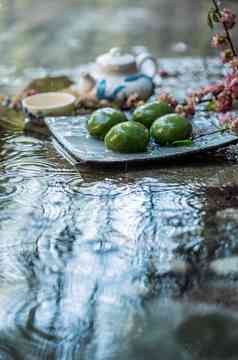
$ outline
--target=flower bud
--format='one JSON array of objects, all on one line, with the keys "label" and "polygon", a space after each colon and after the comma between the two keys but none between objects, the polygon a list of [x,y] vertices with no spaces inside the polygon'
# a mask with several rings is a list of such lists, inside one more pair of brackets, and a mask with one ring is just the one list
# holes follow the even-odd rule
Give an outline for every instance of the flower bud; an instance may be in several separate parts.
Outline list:
[{"label": "flower bud", "polygon": [[221,57],[224,64],[230,62],[232,59],[233,61],[234,54],[233,56],[232,50],[228,49],[226,50],[221,53]]},{"label": "flower bud", "polygon": [[224,46],[225,48],[228,44],[227,39],[228,38],[224,35],[217,34],[213,36],[212,41],[212,47],[220,49],[224,49]]},{"label": "flower bud", "polygon": [[235,131],[238,131],[238,118],[237,118],[235,119],[234,119],[231,125],[231,129]]},{"label": "flower bud", "polygon": [[231,60],[230,64],[233,70],[237,71],[238,69],[238,56],[236,56]]},{"label": "flower bud", "polygon": [[177,101],[174,97],[170,95],[165,92],[163,92],[157,97],[158,101],[166,102],[168,104],[174,109],[175,109],[177,105]]}]

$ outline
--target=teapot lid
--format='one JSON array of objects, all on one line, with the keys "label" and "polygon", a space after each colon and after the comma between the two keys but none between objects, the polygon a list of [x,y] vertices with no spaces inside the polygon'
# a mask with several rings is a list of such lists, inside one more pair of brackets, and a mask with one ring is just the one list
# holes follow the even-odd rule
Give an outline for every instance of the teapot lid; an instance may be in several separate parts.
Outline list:
[{"label": "teapot lid", "polygon": [[102,55],[97,58],[96,62],[100,70],[107,73],[122,74],[127,74],[136,73],[137,71],[137,67],[136,60],[134,56],[130,54],[122,54],[121,49],[119,48],[113,48],[107,53]]}]

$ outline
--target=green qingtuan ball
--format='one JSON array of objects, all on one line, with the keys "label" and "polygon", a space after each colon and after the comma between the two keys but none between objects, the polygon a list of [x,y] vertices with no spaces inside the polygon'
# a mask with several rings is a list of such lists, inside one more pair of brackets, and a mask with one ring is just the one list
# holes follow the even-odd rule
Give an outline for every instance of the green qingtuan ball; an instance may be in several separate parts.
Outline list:
[{"label": "green qingtuan ball", "polygon": [[176,141],[188,139],[192,133],[192,126],[189,120],[184,117],[173,114],[169,114],[171,115],[166,115],[156,120],[153,124],[150,130],[150,134],[153,139],[159,144],[163,146],[163,145],[167,145],[171,144]]},{"label": "green qingtuan ball", "polygon": [[132,121],[128,121],[117,125],[112,128],[108,133],[105,138],[105,144],[107,148],[116,152],[123,153],[138,153],[146,151],[149,141],[149,132],[144,125]]},{"label": "green qingtuan ball", "polygon": [[88,120],[87,124],[87,128],[91,136],[92,136],[98,139],[103,140],[110,129],[117,124],[127,121],[127,119],[124,113],[118,110],[111,108],[104,108],[96,111],[92,114]]},{"label": "green qingtuan ball", "polygon": [[173,110],[171,106],[167,103],[162,101],[163,102],[156,102],[148,103],[142,106],[138,107],[135,111],[133,115],[133,120],[137,122],[141,123],[147,127],[149,129],[152,125],[155,120],[167,114],[173,113]]}]

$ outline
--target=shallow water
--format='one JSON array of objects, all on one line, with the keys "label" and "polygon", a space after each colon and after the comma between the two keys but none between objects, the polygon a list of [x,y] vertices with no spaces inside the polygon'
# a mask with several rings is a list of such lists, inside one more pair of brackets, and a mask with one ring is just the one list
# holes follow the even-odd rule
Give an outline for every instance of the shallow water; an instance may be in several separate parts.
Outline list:
[{"label": "shallow water", "polygon": [[[136,359],[177,360],[237,359],[238,349],[237,342],[238,320],[237,281],[238,177],[237,146],[202,157],[198,157],[187,162],[153,168],[128,168],[108,171],[77,167],[58,154],[50,139],[15,131],[0,130],[0,331],[0,359],[67,359],[103,360]],[[127,46],[146,42],[157,55],[178,56],[174,46],[179,40],[188,43],[188,50],[183,55],[208,54],[207,35],[203,32],[207,2],[180,1],[181,7],[175,7],[176,1],[147,1],[146,6],[137,1],[60,1],[58,5],[42,0],[40,4],[32,1],[2,1],[0,42],[3,50],[1,57],[1,92],[11,92],[31,78],[48,73],[78,73],[67,69],[90,60],[98,53],[116,43]],[[208,72],[211,79],[219,74],[219,66],[213,66]],[[200,84],[206,83],[208,75],[200,74],[195,80]],[[171,89],[177,88],[177,80],[172,78],[165,84]],[[180,81],[180,96],[184,95],[185,88]],[[170,69],[179,63],[171,61],[169,65]],[[159,33],[158,39],[153,35]]]}]

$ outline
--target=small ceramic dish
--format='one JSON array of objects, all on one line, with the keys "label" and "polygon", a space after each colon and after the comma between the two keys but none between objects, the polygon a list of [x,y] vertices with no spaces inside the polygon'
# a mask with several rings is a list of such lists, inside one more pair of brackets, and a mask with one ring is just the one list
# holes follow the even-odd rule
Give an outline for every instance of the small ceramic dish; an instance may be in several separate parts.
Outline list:
[{"label": "small ceramic dish", "polygon": [[29,113],[35,116],[62,116],[66,115],[71,114],[74,109],[75,105],[76,98],[72,95],[67,93],[50,92],[48,93],[44,93],[31,96],[27,97],[22,100],[22,105],[24,110]]}]

